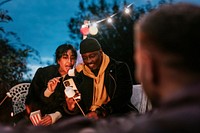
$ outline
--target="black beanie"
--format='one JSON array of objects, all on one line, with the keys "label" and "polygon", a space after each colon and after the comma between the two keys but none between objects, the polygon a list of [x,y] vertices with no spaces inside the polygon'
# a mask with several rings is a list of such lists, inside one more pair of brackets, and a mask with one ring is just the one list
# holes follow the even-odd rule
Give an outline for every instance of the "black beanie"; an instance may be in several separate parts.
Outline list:
[{"label": "black beanie", "polygon": [[84,53],[97,51],[101,49],[101,47],[99,43],[96,39],[91,37],[87,37],[87,38],[83,40],[80,44],[80,54],[84,54]]}]

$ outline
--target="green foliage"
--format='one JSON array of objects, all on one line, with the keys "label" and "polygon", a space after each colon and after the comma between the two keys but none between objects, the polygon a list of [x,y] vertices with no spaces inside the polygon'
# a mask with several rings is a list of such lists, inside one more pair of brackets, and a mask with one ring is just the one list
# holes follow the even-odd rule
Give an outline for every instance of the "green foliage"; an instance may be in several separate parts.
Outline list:
[{"label": "green foliage", "polygon": [[[40,60],[39,57],[39,53],[35,50],[29,46],[25,44],[21,43],[20,39],[17,35],[17,34],[11,31],[7,31],[2,27],[0,27],[0,83],[5,83],[9,85],[9,86],[13,86],[20,82],[24,81],[24,75],[30,70],[27,66],[27,60],[29,57],[35,59]],[[7,23],[12,21],[12,18],[8,15],[8,11],[6,10],[0,9],[0,22],[3,23]],[[5,3],[11,0],[6,0],[2,2],[0,2],[0,6]],[[31,77],[29,76],[27,75],[27,77]],[[25,80],[29,80],[31,79],[27,79]]]},{"label": "green foliage", "polygon": [[[126,14],[123,12],[125,7],[126,7],[132,3],[127,3],[126,0],[123,1],[123,4],[117,2],[119,1],[115,0],[114,0],[112,4],[106,2],[106,0],[80,0],[79,4],[79,8],[80,10],[76,15],[75,17],[71,18],[71,19],[68,26],[71,32],[70,37],[75,40],[81,40],[82,36],[80,32],[81,25],[83,24],[84,20],[96,21],[104,19],[114,14],[117,14],[112,17],[114,22],[112,24],[108,24],[106,21],[102,21],[98,26],[99,31],[97,35],[93,36],[94,37],[101,43],[103,51],[111,57],[117,60],[120,60],[126,62],[129,66],[130,67],[133,79],[134,79],[134,66],[133,55],[134,49],[133,45],[134,39],[133,26],[134,24],[142,14],[149,12],[155,8],[157,6],[153,6],[150,1],[147,1],[147,3],[138,7],[134,4],[133,3],[130,7],[131,11],[131,14]],[[161,0],[160,4],[169,3],[165,0]],[[171,3],[172,0],[170,0]]]},{"label": "green foliage", "polygon": [[[114,22],[112,24],[108,24],[107,21],[103,21],[98,25],[98,29],[99,31],[97,35],[93,36],[94,37],[98,39],[102,46],[103,51],[111,57],[117,60],[120,60],[126,62],[129,66],[130,67],[133,79],[134,79],[134,72],[133,51],[133,26],[134,22],[138,19],[141,14],[145,13],[145,7],[142,7],[138,8],[133,5],[130,7],[132,11],[132,14],[126,14],[123,12],[124,8],[130,4],[125,1],[124,0],[123,5],[121,5],[115,1],[114,0],[113,4],[108,3],[104,0],[99,0],[98,2],[92,1],[80,0],[79,6],[81,11],[77,13],[76,17],[72,18],[68,26],[71,32],[71,37],[74,39],[78,39],[78,40],[82,38],[82,34],[81,36],[80,32],[81,24],[82,26],[84,20],[89,20],[96,21],[104,19],[113,14],[117,14],[112,17],[112,18]],[[150,7],[147,8],[151,9]]]},{"label": "green foliage", "polygon": [[0,55],[0,70],[1,68],[0,75],[1,75],[0,80],[2,81],[6,81],[7,83],[14,84],[22,80],[23,72],[27,72],[26,63],[26,58],[28,54],[27,52],[28,52],[27,50],[23,50],[19,49],[19,50],[14,49],[11,45],[9,45],[7,40],[0,39],[0,50],[1,48]]}]

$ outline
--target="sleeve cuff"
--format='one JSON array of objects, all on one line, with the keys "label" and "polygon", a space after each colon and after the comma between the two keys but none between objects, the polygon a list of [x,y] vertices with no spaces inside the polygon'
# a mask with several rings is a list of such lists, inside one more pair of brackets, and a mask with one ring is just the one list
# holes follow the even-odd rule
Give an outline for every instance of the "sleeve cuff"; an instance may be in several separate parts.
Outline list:
[{"label": "sleeve cuff", "polygon": [[44,90],[44,95],[45,97],[49,97],[53,92],[49,91],[49,89],[47,87],[45,91]]},{"label": "sleeve cuff", "polygon": [[52,119],[52,124],[54,124],[57,120],[61,118],[62,116],[60,112],[57,111],[54,113],[49,114]]}]

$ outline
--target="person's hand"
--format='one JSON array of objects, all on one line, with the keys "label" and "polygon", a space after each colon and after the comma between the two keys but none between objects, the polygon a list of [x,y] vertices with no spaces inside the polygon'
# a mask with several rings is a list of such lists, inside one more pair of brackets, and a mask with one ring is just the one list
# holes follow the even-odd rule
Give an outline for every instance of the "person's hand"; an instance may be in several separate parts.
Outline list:
[{"label": "person's hand", "polygon": [[[76,105],[77,104],[75,103],[80,101],[80,96],[81,94],[77,91],[75,91],[75,95],[73,97],[69,98],[66,96],[66,100],[67,106],[70,111],[73,111]],[[76,101],[75,102],[75,100],[76,100]]]},{"label": "person's hand", "polygon": [[25,105],[26,113],[28,115],[30,115],[31,111],[31,107],[29,105]]},{"label": "person's hand", "polygon": [[66,97],[66,101],[68,109],[68,110],[73,111],[74,111],[74,110],[76,103],[74,99],[73,98],[73,97],[70,98]]},{"label": "person's hand", "polygon": [[60,81],[59,79],[62,77],[56,77],[54,78],[50,80],[49,79],[48,85],[48,89],[49,91],[54,92],[57,85]]},{"label": "person's hand", "polygon": [[89,112],[86,116],[88,118],[97,119],[95,120],[99,119],[99,118],[96,112],[94,111]]},{"label": "person's hand", "polygon": [[46,116],[42,117],[41,122],[40,120],[39,125],[46,126],[53,124],[52,123],[52,119],[50,115],[44,115]]},{"label": "person's hand", "polygon": [[75,95],[73,96],[74,100],[75,98],[78,103],[81,99],[81,92],[80,94],[78,90],[73,90],[75,91]]},{"label": "person's hand", "polygon": [[79,63],[76,67],[77,68],[75,68],[77,72],[79,72],[83,70],[84,63],[83,65],[83,63]]}]

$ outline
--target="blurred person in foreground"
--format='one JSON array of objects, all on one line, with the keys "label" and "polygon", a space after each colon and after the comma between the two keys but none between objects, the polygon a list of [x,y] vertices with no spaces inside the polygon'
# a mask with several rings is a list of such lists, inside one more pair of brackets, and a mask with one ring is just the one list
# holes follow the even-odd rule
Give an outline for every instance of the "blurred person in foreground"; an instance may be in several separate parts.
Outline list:
[{"label": "blurred person in foreground", "polygon": [[199,41],[200,33],[200,6],[184,3],[179,3],[177,4],[164,5],[141,17],[135,25],[135,56],[134,56],[136,63],[136,78],[141,82],[146,93],[155,108],[153,112],[144,115],[137,118],[133,115],[126,117],[123,122],[116,127],[114,127],[111,123],[108,128],[104,122],[97,131],[103,131],[101,128],[107,129],[108,131],[125,132],[148,133],[200,133],[200,75],[200,39]]},{"label": "blurred person in foreground", "polygon": [[65,103],[65,98],[63,80],[70,78],[68,75],[68,71],[73,68],[76,62],[77,57],[77,53],[74,47],[70,44],[63,44],[59,46],[58,46],[55,53],[55,59],[56,65],[52,65],[38,69],[35,74],[30,86],[29,91],[26,102],[27,112],[29,114],[34,111],[39,110],[41,111],[42,119],[39,124],[39,125],[43,125],[45,126],[53,124],[63,116],[67,116],[67,112],[66,114],[64,107]]},{"label": "blurred person in foreground", "polygon": [[[96,39],[91,37],[87,37],[87,38],[83,40],[80,44],[80,53],[83,60],[83,64],[78,65],[76,68],[77,71],[76,76],[76,82],[78,87],[78,91],[79,91],[81,95],[81,99],[79,103],[88,118],[95,118],[93,119],[104,118],[113,115],[122,115],[132,111],[137,112],[139,111],[132,105],[130,101],[132,94],[132,80],[129,68],[127,64],[123,62],[117,61],[111,58],[103,52],[100,43]],[[72,107],[70,111],[74,111]]]}]

